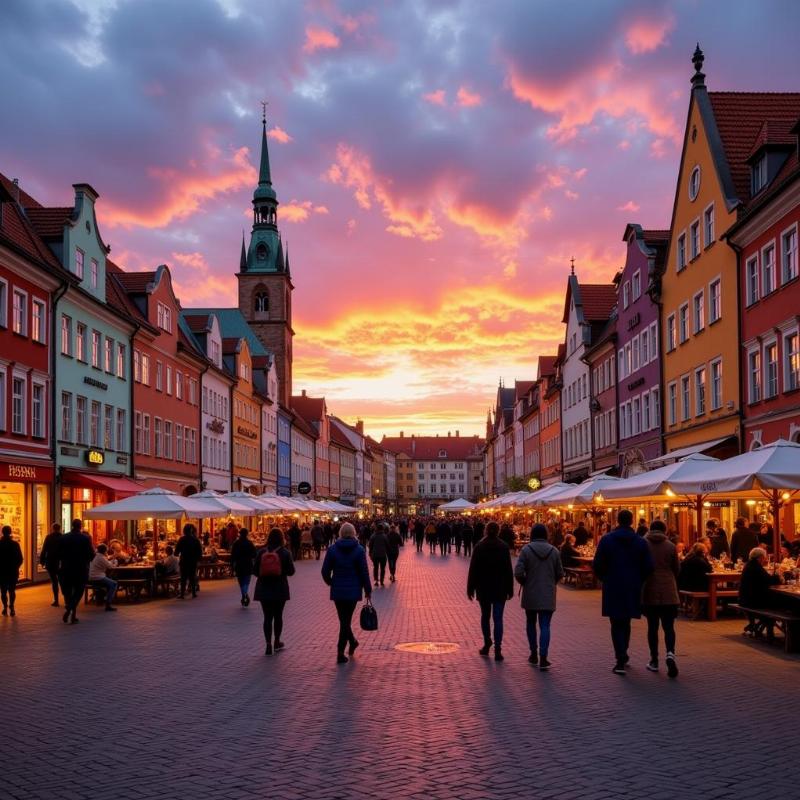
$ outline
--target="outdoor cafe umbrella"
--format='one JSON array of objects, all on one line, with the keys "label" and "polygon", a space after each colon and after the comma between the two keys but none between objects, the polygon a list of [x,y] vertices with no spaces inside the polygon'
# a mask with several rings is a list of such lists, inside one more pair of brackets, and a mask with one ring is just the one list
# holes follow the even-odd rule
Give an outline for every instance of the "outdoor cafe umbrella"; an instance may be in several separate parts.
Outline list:
[{"label": "outdoor cafe umbrella", "polygon": [[551,495],[547,499],[548,504],[557,506],[570,505],[595,505],[595,501],[602,503],[607,489],[621,482],[620,478],[601,474],[590,478],[579,484],[573,484]]},{"label": "outdoor cafe umbrella", "polygon": [[800,491],[800,444],[780,439],[770,444],[709,466],[701,475],[694,479],[688,478],[669,481],[671,490],[676,493],[727,494],[745,492],[757,492],[770,501],[773,514],[774,552],[776,559],[780,553],[780,506]]},{"label": "outdoor cafe umbrella", "polygon": [[229,497],[230,496],[220,494],[213,490],[205,490],[205,491],[192,495],[191,499],[202,499],[218,505],[233,514],[246,515],[251,511],[250,507],[241,502],[241,500]]},{"label": "outdoor cafe umbrella", "polygon": [[253,516],[264,513],[266,509],[260,502],[259,497],[246,492],[239,491],[227,492],[223,497],[240,502],[249,512],[248,516]]},{"label": "outdoor cafe umbrella", "polygon": [[475,508],[475,504],[472,503],[463,498],[459,498],[442,505],[437,508],[438,511],[466,511]]},{"label": "outdoor cafe umbrella", "polygon": [[527,506],[544,506],[548,505],[549,498],[558,493],[570,487],[575,486],[575,484],[562,482],[557,482],[531,493],[520,500],[520,505]]},{"label": "outdoor cafe umbrella", "polygon": [[337,501],[327,500],[325,501],[321,501],[329,510],[335,512],[335,513],[350,514],[357,512],[357,508],[343,504]]}]

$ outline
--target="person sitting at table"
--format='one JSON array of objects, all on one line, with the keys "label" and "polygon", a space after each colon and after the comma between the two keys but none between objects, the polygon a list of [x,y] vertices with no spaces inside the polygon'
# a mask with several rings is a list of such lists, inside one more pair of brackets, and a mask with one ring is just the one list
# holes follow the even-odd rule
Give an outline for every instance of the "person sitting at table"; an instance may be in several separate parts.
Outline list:
[{"label": "person sitting at table", "polygon": [[673,542],[676,548],[676,553],[680,561],[685,557],[686,553],[686,543],[679,539],[673,541],[668,535],[668,539]]},{"label": "person sitting at table", "polygon": [[[748,561],[742,572],[739,590],[739,604],[744,607],[756,609],[763,608],[775,607],[775,595],[770,591],[771,587],[784,582],[780,575],[768,573],[765,567],[768,559],[766,550],[760,547],[755,547],[750,552]],[[774,621],[768,620],[759,621],[757,614],[748,613],[748,623],[742,634],[760,637],[766,627],[768,640],[774,639]]]},{"label": "person sitting at table", "polygon": [[171,545],[167,545],[165,549],[165,555],[156,565],[156,571],[160,577],[165,578],[173,577],[179,575],[180,569],[180,564],[179,560],[174,554],[174,549]]},{"label": "person sitting at table", "polygon": [[[591,539],[591,535],[584,525],[582,521],[577,524],[577,525],[571,535],[574,535],[574,545],[577,547],[585,546]],[[564,564],[565,568],[568,565]]]},{"label": "person sitting at table", "polygon": [[758,534],[759,545],[765,549],[769,553],[773,552],[774,544],[774,529],[769,523],[762,523],[759,529]]},{"label": "person sitting at table", "polygon": [[576,546],[576,536],[573,534],[567,534],[564,542],[560,549],[560,553],[562,564],[565,569],[570,568],[576,568],[581,564],[576,559],[581,555]]},{"label": "person sitting at table", "polygon": [[89,583],[96,588],[104,588],[106,593],[105,611],[114,611],[118,610],[112,604],[119,584],[107,575],[108,570],[115,568],[118,564],[116,560],[110,560],[107,556],[107,548],[106,544],[99,544],[94,557],[89,566]]},{"label": "person sitting at table", "polygon": [[692,548],[691,552],[681,563],[678,578],[678,586],[680,590],[696,592],[708,592],[708,580],[707,575],[714,570],[707,558],[708,548],[701,542],[696,542]]},{"label": "person sitting at table", "polygon": [[710,554],[712,558],[719,559],[725,557],[730,558],[730,549],[727,535],[724,529],[720,528],[717,520],[713,518],[707,521],[706,526],[706,533],[711,542],[711,549]]}]

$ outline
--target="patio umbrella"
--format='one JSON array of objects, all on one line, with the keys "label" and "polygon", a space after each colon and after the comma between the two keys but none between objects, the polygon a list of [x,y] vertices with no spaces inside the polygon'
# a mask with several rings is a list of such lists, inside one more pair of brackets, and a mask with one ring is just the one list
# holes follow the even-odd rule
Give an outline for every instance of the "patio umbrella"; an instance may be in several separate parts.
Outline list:
[{"label": "patio umbrella", "polygon": [[575,485],[571,483],[558,482],[531,493],[520,500],[520,505],[527,506],[546,506],[550,497]]},{"label": "patio umbrella", "polygon": [[205,491],[192,495],[191,499],[202,499],[211,503],[217,504],[229,512],[248,516],[251,510],[249,506],[244,504],[241,500],[229,497],[229,496],[220,494],[213,490],[205,490]]},{"label": "patio umbrella", "polygon": [[444,504],[437,508],[438,511],[465,511],[475,508],[475,504],[472,503],[463,498],[459,498]]},{"label": "patio umbrella", "polygon": [[273,494],[258,495],[257,501],[261,509],[271,512],[282,512],[295,510],[294,504],[290,498],[280,496]]},{"label": "patio umbrella", "polygon": [[260,503],[259,496],[253,495],[249,493],[240,491],[227,492],[223,497],[239,502],[249,511],[249,516],[254,516],[265,512],[265,508]]},{"label": "patio umbrella", "polygon": [[548,504],[555,505],[595,505],[595,501],[602,502],[605,497],[606,490],[622,481],[619,478],[602,474],[590,478],[579,484],[575,484],[552,494],[547,499]]},{"label": "patio umbrella", "polygon": [[327,500],[322,502],[330,511],[343,514],[351,514],[357,512],[357,508],[340,503],[337,501]]},{"label": "patio umbrella", "polygon": [[153,488],[118,501],[88,509],[84,514],[86,518],[98,520],[117,520],[168,519],[179,519],[183,517],[198,518],[227,516],[228,511],[219,504],[207,499],[196,499],[197,495],[188,497],[160,488]]}]

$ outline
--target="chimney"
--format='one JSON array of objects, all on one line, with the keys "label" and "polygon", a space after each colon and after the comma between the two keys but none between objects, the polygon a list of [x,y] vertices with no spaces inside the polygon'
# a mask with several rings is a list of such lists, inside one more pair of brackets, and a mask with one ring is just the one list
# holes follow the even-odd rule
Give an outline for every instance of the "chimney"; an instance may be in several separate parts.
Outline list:
[{"label": "chimney", "polygon": [[12,179],[13,189],[13,194],[14,200],[18,205],[20,200],[19,185],[19,179],[17,178]]},{"label": "chimney", "polygon": [[306,397],[306,391],[304,388],[301,392],[301,396],[304,397]]},{"label": "chimney", "polygon": [[356,423],[355,427],[358,433],[363,436],[364,434],[364,425],[363,420],[358,420]]},{"label": "chimney", "polygon": [[448,438],[451,438],[451,431],[448,431]]},{"label": "chimney", "polygon": [[460,436],[460,431],[458,430],[456,430],[456,438],[459,438]]},{"label": "chimney", "polygon": [[400,435],[399,433],[400,438],[404,438],[404,432],[402,431],[400,431]]}]

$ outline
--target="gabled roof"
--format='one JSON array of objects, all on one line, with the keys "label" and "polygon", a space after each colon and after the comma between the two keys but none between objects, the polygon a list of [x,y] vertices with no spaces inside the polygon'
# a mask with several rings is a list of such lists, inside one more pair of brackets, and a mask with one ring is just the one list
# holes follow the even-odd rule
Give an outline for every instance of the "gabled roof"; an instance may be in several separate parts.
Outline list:
[{"label": "gabled roof", "polygon": [[252,355],[271,355],[270,351],[266,349],[247,322],[241,311],[237,308],[193,308],[186,309],[186,313],[192,315],[203,315],[214,314],[218,320],[222,336],[237,339],[242,338],[246,339]]},{"label": "gabled roof", "polygon": [[155,280],[157,275],[157,271],[134,272],[127,272],[120,270],[117,273],[117,279],[126,292],[136,294],[142,294],[147,293],[149,287]]},{"label": "gabled roof", "polygon": [[350,450],[354,452],[357,450],[351,443],[344,433],[335,425],[330,425],[330,435],[331,443],[341,448]]},{"label": "gabled roof", "polygon": [[26,208],[26,214],[39,235],[45,240],[60,240],[63,235],[64,228],[71,218],[74,211],[73,207],[37,207]]},{"label": "gabled roof", "polygon": [[520,400],[528,393],[535,383],[535,381],[515,381],[515,400],[518,401]]},{"label": "gabled roof", "polygon": [[222,337],[222,349],[223,355],[231,355],[241,352],[241,347],[242,337]]},{"label": "gabled roof", "polygon": [[612,284],[580,284],[580,295],[584,320],[590,322],[607,321],[617,301],[616,287]]},{"label": "gabled roof", "polygon": [[125,276],[137,273],[127,273],[115,263],[107,258],[106,263],[106,303],[133,320],[139,325],[154,333],[158,333],[158,329],[151,325],[140,309],[131,299],[124,287],[123,280]]},{"label": "gabled roof", "polygon": [[212,314],[205,314],[185,313],[180,315],[190,332],[198,334],[209,333],[212,329]]},{"label": "gabled roof", "polygon": [[13,180],[9,178],[0,172],[0,186],[7,191],[12,198],[16,201],[17,197],[19,198],[19,204],[27,210],[34,208],[42,208],[41,204],[19,186],[19,184],[14,184]]},{"label": "gabled roof", "polygon": [[557,356],[551,356],[539,356],[538,363],[538,378],[554,375],[555,369]]},{"label": "gabled roof", "polygon": [[300,414],[295,413],[295,415],[292,424],[296,428],[311,438],[316,439],[320,437],[315,428],[307,422]]},{"label": "gabled roof", "polygon": [[291,404],[294,411],[308,421],[311,422],[321,421],[325,413],[325,402],[324,398],[316,398],[305,395],[291,396]]},{"label": "gabled roof", "polygon": [[67,274],[63,269],[60,263],[48,246],[43,242],[30,223],[23,212],[15,202],[0,200],[0,237],[30,259],[43,263],[63,277]]},{"label": "gabled roof", "polygon": [[668,241],[670,237],[670,231],[667,229],[643,229],[642,233],[645,240],[649,241],[653,240]]},{"label": "gabled roof", "polygon": [[[403,453],[416,460],[464,460],[481,456],[486,440],[475,435],[470,437],[452,436],[418,436],[390,437],[384,436],[381,441],[381,447],[397,454]],[[440,451],[445,451],[446,455],[439,456]]]}]

